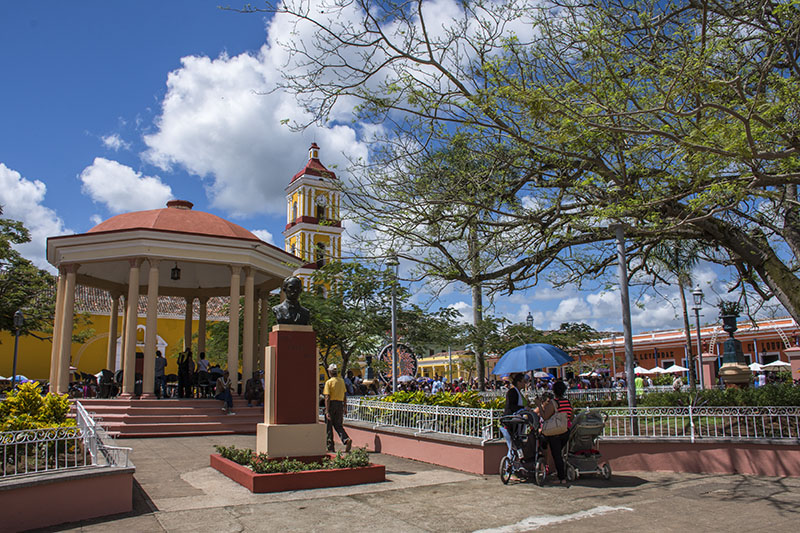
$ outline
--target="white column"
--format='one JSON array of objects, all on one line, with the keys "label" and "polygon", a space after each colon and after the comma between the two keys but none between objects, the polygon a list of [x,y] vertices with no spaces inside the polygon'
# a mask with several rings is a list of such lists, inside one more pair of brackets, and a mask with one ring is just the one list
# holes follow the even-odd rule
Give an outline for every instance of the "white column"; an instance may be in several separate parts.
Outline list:
[{"label": "white column", "polygon": [[184,331],[184,336],[183,347],[184,351],[191,348],[192,344],[192,330],[193,308],[193,304],[194,298],[187,297],[185,300]]},{"label": "white column", "polygon": [[[259,345],[257,353],[257,357],[263,366],[265,349],[268,345],[268,318],[271,311],[268,298],[269,294],[265,291],[260,292],[260,305],[261,311],[259,323]],[[264,369],[262,365],[262,370]]]},{"label": "white column", "polygon": [[54,392],[59,380],[60,356],[61,341],[60,335],[63,325],[63,306],[66,277],[64,270],[59,268],[59,276],[57,282],[57,291],[51,354],[51,364],[50,368],[49,381],[51,389]]},{"label": "white column", "polygon": [[128,316],[127,309],[127,299],[120,298],[121,304],[124,300],[124,304],[122,307],[122,326],[120,338],[120,362],[119,367],[115,368],[115,370],[124,370],[124,359],[126,347],[126,336],[127,320]]},{"label": "white column", "polygon": [[109,319],[109,336],[107,350],[107,354],[106,369],[113,371],[115,371],[116,359],[116,353],[118,329],[118,325],[119,305],[121,297],[121,293],[111,293],[112,302],[111,311]]},{"label": "white column", "polygon": [[143,368],[143,378],[142,397],[155,397],[154,392],[155,366],[155,357],[157,338],[158,305],[159,283],[159,261],[154,259],[147,259],[150,265],[148,279],[146,322],[145,342]]},{"label": "white column", "polygon": [[245,268],[244,314],[243,327],[243,347],[242,370],[242,380],[244,382],[252,376],[254,366],[253,339],[254,311],[254,272],[252,268]]},{"label": "white column", "polygon": [[241,266],[231,266],[231,278],[229,312],[229,322],[228,363],[228,369],[232,383],[232,389],[235,395],[238,383],[238,377],[239,329],[239,318],[240,278]]},{"label": "white column", "polygon": [[60,335],[60,353],[58,385],[56,391],[59,394],[67,393],[69,388],[69,369],[71,358],[71,351],[73,324],[75,292],[77,264],[73,264],[65,266],[66,278],[64,294],[62,329]]},{"label": "white column", "polygon": [[206,346],[206,331],[207,307],[208,297],[199,297],[199,311],[198,332],[198,359],[199,357],[199,353],[205,352]]},{"label": "white column", "polygon": [[131,259],[130,262],[128,292],[126,310],[126,322],[124,334],[125,338],[125,351],[123,357],[123,378],[122,395],[126,397],[130,397],[134,395],[135,373],[136,335],[137,331],[138,313],[139,285],[139,270],[143,260],[141,259]]}]

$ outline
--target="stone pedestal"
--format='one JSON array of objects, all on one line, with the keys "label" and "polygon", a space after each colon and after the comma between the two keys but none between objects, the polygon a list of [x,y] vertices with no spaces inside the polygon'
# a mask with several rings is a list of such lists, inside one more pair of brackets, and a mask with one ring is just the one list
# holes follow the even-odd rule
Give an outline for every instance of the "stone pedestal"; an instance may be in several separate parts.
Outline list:
[{"label": "stone pedestal", "polygon": [[735,387],[744,388],[748,386],[752,379],[752,372],[748,366],[738,363],[725,363],[720,367],[719,374],[723,381],[727,387]]},{"label": "stone pedestal", "polygon": [[703,388],[708,389],[714,388],[717,384],[717,377],[715,365],[717,358],[716,354],[708,353],[703,353],[701,357],[701,363],[703,366]]},{"label": "stone pedestal", "polygon": [[257,452],[266,454],[270,457],[300,457],[321,456],[326,453],[325,426],[318,422],[318,364],[315,334],[311,326],[285,325],[274,326],[269,338],[269,345],[265,350],[265,414],[264,423],[257,426]]},{"label": "stone pedestal", "polygon": [[795,346],[790,348],[785,349],[784,352],[787,356],[791,365],[791,370],[792,380],[800,378],[800,347]]}]

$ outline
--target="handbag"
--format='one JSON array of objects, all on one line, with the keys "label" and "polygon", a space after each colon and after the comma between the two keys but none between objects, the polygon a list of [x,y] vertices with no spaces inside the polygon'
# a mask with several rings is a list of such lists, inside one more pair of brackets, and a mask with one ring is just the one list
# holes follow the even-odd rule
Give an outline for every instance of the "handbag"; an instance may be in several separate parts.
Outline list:
[{"label": "handbag", "polygon": [[556,411],[550,418],[545,420],[542,426],[542,435],[549,436],[559,435],[568,431],[568,412],[561,412],[557,411],[557,405],[555,405]]}]

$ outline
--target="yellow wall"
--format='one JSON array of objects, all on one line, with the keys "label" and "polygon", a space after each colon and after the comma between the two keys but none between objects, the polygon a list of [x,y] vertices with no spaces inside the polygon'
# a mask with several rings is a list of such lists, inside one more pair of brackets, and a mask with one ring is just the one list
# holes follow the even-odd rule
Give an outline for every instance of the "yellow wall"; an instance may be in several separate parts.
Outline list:
[{"label": "yellow wall", "polygon": [[[72,365],[77,367],[79,371],[95,374],[106,367],[106,359],[109,327],[109,316],[91,315],[92,326],[96,334],[83,344],[72,344]],[[49,340],[43,341],[30,336],[20,336],[17,364],[17,373],[31,379],[48,380],[49,375],[52,344]],[[166,373],[177,373],[177,361],[176,354],[183,349],[183,340],[184,323],[183,319],[159,318],[157,334],[167,343],[165,356],[167,360]],[[4,331],[0,333],[0,375],[8,377],[12,374],[14,343],[14,336]],[[197,333],[198,321],[193,320],[193,333]],[[140,317],[137,324],[144,325],[146,318]],[[138,331],[139,341],[143,340],[143,330]],[[121,331],[121,316],[118,325],[118,332]]]}]

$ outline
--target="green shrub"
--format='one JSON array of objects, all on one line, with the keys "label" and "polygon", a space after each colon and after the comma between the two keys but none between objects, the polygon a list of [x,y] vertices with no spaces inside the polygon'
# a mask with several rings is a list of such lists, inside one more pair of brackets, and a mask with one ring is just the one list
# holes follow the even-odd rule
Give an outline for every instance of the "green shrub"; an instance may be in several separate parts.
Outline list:
[{"label": "green shrub", "polygon": [[379,401],[420,405],[444,406],[449,407],[463,407],[487,409],[502,409],[505,405],[505,398],[501,397],[486,401],[482,400],[478,391],[466,391],[457,393],[445,392],[441,392],[434,394],[427,394],[422,391],[399,391],[399,392],[380,398]]},{"label": "green shrub", "polygon": [[38,382],[27,382],[19,386],[17,390],[9,392],[5,400],[0,403],[0,431],[15,431],[25,429],[30,429],[71,426],[75,426],[75,420],[67,417],[70,407],[68,396],[50,393],[43,397],[41,393],[41,387]]},{"label": "green shrub", "polygon": [[650,407],[663,406],[685,406],[689,404],[711,406],[800,406],[800,388],[787,383],[767,385],[759,388],[750,387],[743,389],[734,388],[697,390],[697,401],[692,402],[692,396],[687,392],[655,392],[646,394],[637,401],[637,405]]},{"label": "green shrub", "polygon": [[263,454],[256,454],[250,449],[238,449],[234,446],[226,447],[219,445],[215,445],[216,451],[224,458],[251,468],[257,474],[294,472],[327,469],[354,468],[368,466],[370,463],[368,454],[365,448],[355,448],[349,453],[338,452],[334,458],[325,457],[321,463],[317,462],[306,463],[290,458],[279,460],[272,459]]}]

